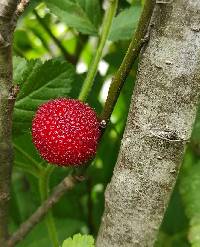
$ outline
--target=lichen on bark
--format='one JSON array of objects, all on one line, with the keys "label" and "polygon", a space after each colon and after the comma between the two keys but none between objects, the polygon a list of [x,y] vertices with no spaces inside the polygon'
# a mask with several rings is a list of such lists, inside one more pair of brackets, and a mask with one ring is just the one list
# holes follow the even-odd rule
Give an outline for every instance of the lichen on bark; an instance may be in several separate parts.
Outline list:
[{"label": "lichen on bark", "polygon": [[96,244],[97,247],[105,247],[109,246],[116,247],[149,247],[153,246],[176,180],[184,153],[185,146],[190,137],[196,113],[200,89],[200,54],[199,50],[200,44],[200,0],[175,0],[168,4],[156,4],[150,40],[147,46],[142,50],[136,85],[130,107],[127,123],[118,158],[111,181],[106,190],[105,197],[105,209]]}]

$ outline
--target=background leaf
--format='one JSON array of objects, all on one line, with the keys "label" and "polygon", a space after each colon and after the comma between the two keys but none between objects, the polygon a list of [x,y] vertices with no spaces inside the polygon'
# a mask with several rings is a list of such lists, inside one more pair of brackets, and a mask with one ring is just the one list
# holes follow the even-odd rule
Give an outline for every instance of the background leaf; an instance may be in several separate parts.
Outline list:
[{"label": "background leaf", "polygon": [[93,237],[88,235],[89,236],[85,235],[77,234],[73,236],[73,239],[71,238],[66,239],[63,244],[62,247],[70,247],[68,246],[73,247],[94,247],[94,241]]},{"label": "background leaf", "polygon": [[[189,241],[190,242],[192,247],[199,247],[200,245],[200,234],[199,236],[200,228],[200,195],[199,191],[200,185],[200,161],[196,162],[198,163],[193,163],[192,166],[186,166],[189,165],[185,163],[182,172],[181,186],[180,187],[181,193],[184,201],[186,214],[188,217],[190,221],[188,237]],[[187,160],[184,161],[187,162]]]},{"label": "background leaf", "polygon": [[141,13],[141,9],[142,9],[140,5],[135,5],[131,7],[126,9],[125,9],[122,11],[114,18],[110,34],[109,39],[109,40],[114,41],[122,40],[126,40],[131,38],[137,26],[138,21]]},{"label": "background leaf", "polygon": [[78,31],[87,34],[93,35],[97,35],[98,33],[98,27],[100,23],[101,19],[101,12],[100,7],[99,0],[56,0],[58,1],[50,0],[45,0],[45,2],[49,9],[70,27],[74,28]]}]

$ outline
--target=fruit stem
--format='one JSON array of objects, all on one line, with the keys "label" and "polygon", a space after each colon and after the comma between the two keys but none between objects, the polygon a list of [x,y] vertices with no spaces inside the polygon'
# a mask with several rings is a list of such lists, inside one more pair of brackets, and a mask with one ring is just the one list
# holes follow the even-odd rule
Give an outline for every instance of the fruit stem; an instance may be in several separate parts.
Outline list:
[{"label": "fruit stem", "polygon": [[94,56],[89,67],[89,69],[85,80],[83,83],[83,84],[79,97],[80,100],[85,101],[86,101],[89,94],[91,90],[94,83],[94,79],[97,73],[98,67],[99,62],[102,56],[103,50],[111,28],[112,22],[116,12],[118,4],[118,0],[110,0],[110,4],[105,14],[104,19],[102,26],[102,30],[101,32],[99,44],[95,55]]},{"label": "fruit stem", "polygon": [[[54,169],[54,167],[53,166],[49,166],[41,172],[39,180],[39,188],[41,199],[42,203],[43,202],[48,198],[49,192],[49,180],[50,176]],[[59,243],[57,233],[55,224],[51,209],[50,209],[45,217],[46,224],[50,240],[51,240],[52,244],[53,247],[59,247]]]}]

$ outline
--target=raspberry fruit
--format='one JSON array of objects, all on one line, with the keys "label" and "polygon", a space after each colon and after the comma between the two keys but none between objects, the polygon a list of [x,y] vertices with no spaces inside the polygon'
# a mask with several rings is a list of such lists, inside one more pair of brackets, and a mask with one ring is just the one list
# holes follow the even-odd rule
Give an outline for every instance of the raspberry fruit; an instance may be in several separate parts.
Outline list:
[{"label": "raspberry fruit", "polygon": [[32,140],[41,156],[50,163],[53,163],[58,165],[69,166],[82,165],[91,159],[96,153],[97,146],[100,135],[100,124],[97,118],[97,116],[94,110],[86,104],[78,100],[72,99],[61,98],[59,99],[51,100],[41,105],[38,109],[32,122]]}]

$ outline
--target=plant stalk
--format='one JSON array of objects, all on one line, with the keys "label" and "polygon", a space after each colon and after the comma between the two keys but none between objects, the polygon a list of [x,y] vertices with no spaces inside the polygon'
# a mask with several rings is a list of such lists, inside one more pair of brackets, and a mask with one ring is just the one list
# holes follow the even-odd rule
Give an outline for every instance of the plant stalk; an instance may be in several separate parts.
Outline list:
[{"label": "plant stalk", "polygon": [[100,39],[98,47],[95,55],[91,62],[86,78],[83,84],[82,89],[79,96],[79,99],[83,101],[86,101],[89,94],[91,90],[94,83],[94,80],[97,73],[98,67],[98,65],[102,57],[103,49],[107,40],[111,27],[114,16],[115,16],[118,4],[118,0],[112,0],[111,2],[110,0],[110,5],[107,10],[106,12],[102,26],[102,30]]}]

